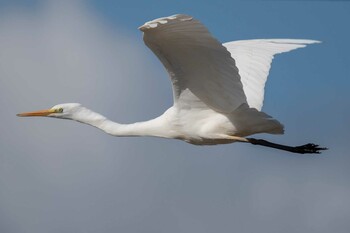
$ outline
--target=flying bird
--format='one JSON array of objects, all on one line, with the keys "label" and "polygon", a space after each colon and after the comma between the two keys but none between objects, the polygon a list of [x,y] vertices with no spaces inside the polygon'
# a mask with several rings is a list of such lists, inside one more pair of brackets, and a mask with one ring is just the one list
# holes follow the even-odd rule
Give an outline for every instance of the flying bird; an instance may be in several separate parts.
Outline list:
[{"label": "flying bird", "polygon": [[143,33],[143,39],[145,43],[161,61],[170,76],[173,92],[173,105],[160,116],[152,120],[130,124],[122,124],[114,122],[99,114],[77,103],[68,103],[56,105],[50,109],[16,114],[21,117],[42,116],[73,120],[96,127],[113,136],[152,136],[166,138],[179,139],[195,145],[210,145],[240,142],[270,147],[291,152],[303,154],[307,153],[314,154],[326,149],[311,143],[299,146],[289,146],[273,143],[265,140],[247,137],[250,135],[259,133],[284,134],[284,126],[278,121],[269,115],[261,111],[263,104],[265,84],[274,55],[304,47],[308,44],[319,43],[319,41],[294,39],[264,39],[233,41],[222,44],[216,39],[211,34],[203,24],[191,16],[180,14],[171,16],[156,19],[146,23],[139,28]]}]

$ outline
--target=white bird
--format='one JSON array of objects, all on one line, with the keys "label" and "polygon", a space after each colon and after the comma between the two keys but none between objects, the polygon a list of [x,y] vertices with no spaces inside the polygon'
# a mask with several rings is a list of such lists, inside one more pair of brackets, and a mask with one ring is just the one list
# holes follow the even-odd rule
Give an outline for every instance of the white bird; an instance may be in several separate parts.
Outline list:
[{"label": "white bird", "polygon": [[311,143],[295,147],[276,144],[264,140],[246,137],[250,135],[260,133],[283,134],[285,128],[280,122],[261,111],[264,95],[264,87],[274,55],[304,47],[308,44],[319,43],[319,41],[311,40],[279,39],[267,39],[235,41],[222,44],[212,36],[205,26],[191,16],[180,14],[157,19],[146,23],[139,28],[143,33],[144,42],[156,55],[163,64],[168,72],[172,83],[174,104],[164,114],[152,120],[130,124],[123,124],[117,123],[76,103],[59,104],[47,110],[16,114],[21,117],[30,116],[43,116],[74,120],[83,123],[96,127],[113,136],[150,136],[179,139],[195,145],[208,145],[241,142],[271,147],[296,153],[318,153],[326,149]]}]

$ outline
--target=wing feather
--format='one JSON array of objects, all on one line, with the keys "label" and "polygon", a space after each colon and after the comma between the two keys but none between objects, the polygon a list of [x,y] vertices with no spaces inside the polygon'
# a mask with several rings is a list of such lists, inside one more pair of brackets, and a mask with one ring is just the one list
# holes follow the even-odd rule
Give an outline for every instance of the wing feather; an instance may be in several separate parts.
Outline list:
[{"label": "wing feather", "polygon": [[163,64],[168,72],[170,76],[173,88],[174,104],[183,107],[209,107],[219,112],[226,113],[232,112],[242,104],[247,103],[238,71],[234,60],[231,55],[224,46],[213,37],[204,25],[190,16],[184,15],[176,15],[158,19],[146,23],[138,29],[144,32],[143,37],[145,43],[156,55]]},{"label": "wing feather", "polygon": [[274,55],[285,52],[288,52],[295,49],[304,47],[308,44],[319,43],[319,41],[311,40],[289,39],[258,39],[256,40],[245,40],[229,42],[223,44],[228,50],[233,58],[235,59],[239,72],[248,104],[251,108],[255,108],[260,111],[263,105],[264,93],[264,89]]}]

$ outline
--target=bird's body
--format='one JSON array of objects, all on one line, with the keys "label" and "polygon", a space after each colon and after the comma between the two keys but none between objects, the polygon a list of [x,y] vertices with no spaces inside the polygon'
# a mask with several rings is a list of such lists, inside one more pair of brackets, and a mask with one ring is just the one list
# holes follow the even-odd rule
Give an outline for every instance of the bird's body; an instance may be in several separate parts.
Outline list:
[{"label": "bird's body", "polygon": [[317,153],[324,148],[320,148],[316,145],[310,144],[298,147],[290,147],[245,137],[257,133],[283,134],[284,130],[283,125],[275,119],[261,111],[264,95],[264,88],[274,54],[286,52],[317,42],[312,40],[275,39],[235,41],[222,44],[213,37],[202,23],[186,15],[175,15],[170,17],[160,18],[146,23],[139,28],[144,34],[144,42],[157,56],[168,72],[172,83],[173,89],[174,104],[162,115],[152,120],[130,124],[119,124],[78,104],[59,104],[48,110],[19,114],[19,116],[47,116],[74,120],[94,126],[114,136],[152,136],[179,139],[195,145],[209,145],[230,143],[238,141],[267,146],[298,153]]},{"label": "bird's body", "polygon": [[277,121],[270,118],[265,114],[249,108],[245,103],[241,107],[228,114],[219,113],[211,109],[204,109],[200,110],[196,109],[185,109],[174,106],[167,110],[163,115],[159,117],[159,122],[163,122],[164,128],[168,128],[171,134],[170,137],[180,139],[192,144],[201,145],[211,145],[236,142],[237,140],[231,136],[243,137],[253,134],[265,132],[272,133],[283,133],[283,126]]}]

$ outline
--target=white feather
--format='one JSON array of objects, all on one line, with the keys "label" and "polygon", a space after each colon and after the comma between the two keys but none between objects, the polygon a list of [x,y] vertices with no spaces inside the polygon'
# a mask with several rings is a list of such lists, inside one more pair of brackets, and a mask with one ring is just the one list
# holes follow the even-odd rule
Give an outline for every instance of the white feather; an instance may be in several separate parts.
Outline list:
[{"label": "white feather", "polygon": [[189,16],[185,15],[177,15],[169,17],[157,19],[149,22],[139,28],[145,33],[143,37],[146,45],[156,54],[167,70],[172,81],[174,98],[174,105],[184,107],[209,107],[218,112],[225,113],[231,113],[241,105],[247,103],[246,99],[235,62],[225,47],[211,35],[203,24]]},{"label": "white feather", "polygon": [[229,42],[223,44],[231,54],[231,56],[235,59],[243,87],[249,106],[258,110],[262,109],[264,97],[264,89],[274,55],[305,47],[307,44],[320,43],[319,41],[313,40],[291,39],[257,39],[253,40],[245,40]]}]

